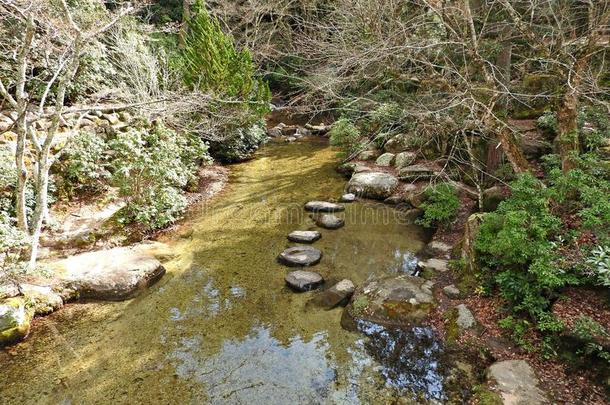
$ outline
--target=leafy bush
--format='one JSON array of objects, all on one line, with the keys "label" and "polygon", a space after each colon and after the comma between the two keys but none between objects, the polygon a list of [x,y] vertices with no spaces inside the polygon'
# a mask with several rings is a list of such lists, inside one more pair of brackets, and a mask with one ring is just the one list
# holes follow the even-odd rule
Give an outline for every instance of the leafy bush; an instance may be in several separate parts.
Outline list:
[{"label": "leafy bush", "polygon": [[446,225],[453,221],[456,217],[460,206],[460,202],[455,188],[447,183],[442,183],[437,185],[429,187],[425,191],[426,200],[422,203],[421,207],[424,211],[424,215],[415,222],[426,227],[433,227],[442,225]]},{"label": "leafy bush", "polygon": [[248,158],[263,144],[268,140],[267,134],[262,123],[258,123],[247,127],[240,127],[234,128],[231,132],[226,135],[222,141],[210,141],[210,151],[215,157],[224,162],[233,162],[242,161]]},{"label": "leafy bush", "polygon": [[596,246],[591,252],[589,256],[586,260],[586,264],[589,265],[594,275],[598,280],[599,284],[606,287],[610,287],[610,246]]},{"label": "leafy bush", "polygon": [[107,149],[107,145],[103,138],[94,133],[82,131],[72,139],[65,149],[61,160],[57,166],[58,189],[71,196],[76,191],[96,191],[103,190],[106,185],[105,181],[109,179],[110,174],[107,168],[106,155]]},{"label": "leafy bush", "polygon": [[361,134],[358,128],[347,118],[341,118],[335,122],[329,132],[330,144],[339,148],[346,154],[350,155],[360,150],[362,146],[360,142],[361,138]]},{"label": "leafy bush", "polygon": [[115,155],[112,162],[113,174],[113,182],[119,187],[120,193],[128,201],[123,218],[126,223],[134,221],[149,229],[160,228],[176,220],[186,206],[186,200],[180,191],[188,185],[189,181],[193,180],[199,163],[208,160],[207,147],[198,137],[179,134],[158,123],[151,131],[132,128],[109,143]]},{"label": "leafy bush", "polygon": [[14,222],[9,216],[2,212],[0,212],[0,270],[7,272],[13,271],[18,265],[19,260],[22,253],[29,245],[28,236],[14,226]]}]

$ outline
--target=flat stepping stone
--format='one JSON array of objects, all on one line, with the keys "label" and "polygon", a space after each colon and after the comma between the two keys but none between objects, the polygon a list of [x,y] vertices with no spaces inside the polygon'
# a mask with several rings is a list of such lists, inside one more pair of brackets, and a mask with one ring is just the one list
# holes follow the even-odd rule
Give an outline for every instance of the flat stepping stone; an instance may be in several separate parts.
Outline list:
[{"label": "flat stepping stone", "polygon": [[321,238],[321,234],[317,231],[297,231],[299,230],[291,232],[288,236],[288,239],[293,242],[302,243],[313,243]]},{"label": "flat stepping stone", "polygon": [[312,247],[308,246],[298,246],[296,247],[292,247],[285,250],[278,256],[278,261],[283,264],[291,267],[298,266],[309,266],[317,264],[321,259],[322,255],[321,251]]},{"label": "flat stepping stone", "polygon": [[356,199],[356,195],[352,193],[346,193],[348,194],[344,194],[341,198],[341,202],[348,203],[354,202]]},{"label": "flat stepping stone", "polygon": [[345,207],[342,205],[334,203],[322,201],[311,201],[305,204],[305,210],[312,212],[337,212],[344,211]]},{"label": "flat stepping stone", "polygon": [[344,220],[334,215],[330,214],[323,214],[312,217],[317,225],[323,228],[330,229],[336,229],[340,228],[344,226],[345,222]]},{"label": "flat stepping stone", "polygon": [[323,277],[319,274],[314,272],[304,271],[299,270],[288,273],[285,277],[285,283],[293,289],[301,292],[310,291],[322,285],[324,281]]}]

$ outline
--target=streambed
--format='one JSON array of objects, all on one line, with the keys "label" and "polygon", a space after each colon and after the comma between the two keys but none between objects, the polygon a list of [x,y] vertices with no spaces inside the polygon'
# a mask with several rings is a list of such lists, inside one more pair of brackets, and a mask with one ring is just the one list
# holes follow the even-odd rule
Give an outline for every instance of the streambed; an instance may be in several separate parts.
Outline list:
[{"label": "streambed", "polygon": [[[55,314],[36,320],[30,337],[8,351],[0,352],[0,395],[4,404],[43,403],[184,403],[243,404],[392,403],[398,398],[410,397],[443,399],[442,348],[431,330],[424,328],[403,332],[364,324],[361,333],[347,332],[340,325],[342,307],[327,311],[306,305],[316,292],[296,294],[283,284],[288,269],[276,262],[277,253],[292,245],[285,236],[293,230],[317,229],[302,207],[309,200],[339,199],[346,180],[334,171],[338,158],[323,139],[310,139],[288,144],[270,144],[259,151],[255,159],[232,167],[229,184],[222,194],[190,215],[181,236],[168,241],[175,256],[165,264],[168,272],[160,282],[134,300],[119,303],[95,302],[71,304]],[[315,268],[330,284],[347,277],[359,286],[370,277],[409,271],[415,263],[414,254],[425,246],[426,234],[421,228],[406,223],[399,210],[374,202],[347,203],[345,227],[338,230],[321,230],[322,238],[313,245],[324,253],[322,260]]]}]

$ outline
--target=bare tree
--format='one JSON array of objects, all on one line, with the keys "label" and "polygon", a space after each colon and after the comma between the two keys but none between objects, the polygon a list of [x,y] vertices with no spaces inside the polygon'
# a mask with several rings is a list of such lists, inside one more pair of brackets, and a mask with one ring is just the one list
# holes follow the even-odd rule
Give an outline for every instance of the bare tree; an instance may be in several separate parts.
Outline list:
[{"label": "bare tree", "polygon": [[[48,211],[48,198],[49,170],[55,159],[51,150],[60,126],[66,112],[65,105],[67,89],[76,74],[86,47],[95,41],[118,22],[121,17],[133,11],[133,7],[127,6],[112,14],[105,15],[101,20],[92,22],[79,22],[65,0],[59,1],[59,10],[52,2],[19,0],[0,0],[0,10],[4,24],[16,24],[21,39],[16,45],[15,71],[6,78],[0,77],[0,94],[18,114],[14,124],[17,135],[17,141],[15,159],[18,172],[17,199],[17,209],[18,226],[31,234],[30,266],[35,265],[43,222]],[[42,85],[44,89],[39,99],[34,99],[25,90],[29,72],[33,71],[37,61],[36,50],[47,49],[44,59],[45,65],[52,72]],[[36,201],[29,225],[25,202],[26,185],[29,180],[28,169],[24,161],[29,144],[34,150],[33,179]],[[50,120],[50,126],[39,132],[35,124],[44,119]]]}]

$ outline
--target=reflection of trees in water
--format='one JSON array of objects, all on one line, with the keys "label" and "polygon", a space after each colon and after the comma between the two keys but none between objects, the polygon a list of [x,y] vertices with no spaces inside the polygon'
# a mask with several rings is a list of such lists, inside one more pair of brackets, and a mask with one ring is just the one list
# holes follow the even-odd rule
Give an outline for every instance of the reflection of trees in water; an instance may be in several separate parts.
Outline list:
[{"label": "reflection of trees in water", "polygon": [[440,358],[442,354],[442,346],[431,328],[415,327],[406,330],[395,328],[389,328],[366,321],[360,321],[357,328],[369,338],[365,345],[367,351],[381,366],[381,372],[386,380],[386,384],[397,389],[408,391],[423,395],[428,399],[436,399],[440,400],[444,398],[443,385],[443,377],[441,369]]},{"label": "reflection of trees in water", "polygon": [[322,333],[316,334],[308,343],[299,337],[294,337],[286,347],[272,336],[267,328],[257,327],[243,340],[230,340],[225,342],[217,355],[210,357],[205,356],[204,341],[200,338],[182,338],[178,348],[168,356],[177,363],[177,375],[182,378],[199,382],[204,386],[211,403],[263,403],[267,404],[304,403],[321,403],[329,396],[329,388],[336,377],[336,372],[327,355],[329,348],[326,335]]}]

